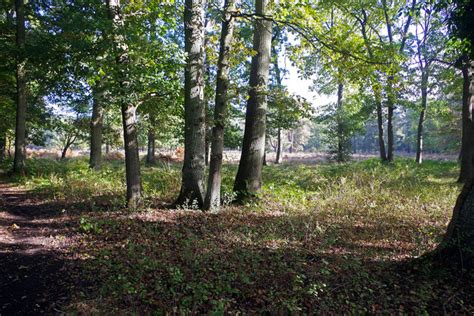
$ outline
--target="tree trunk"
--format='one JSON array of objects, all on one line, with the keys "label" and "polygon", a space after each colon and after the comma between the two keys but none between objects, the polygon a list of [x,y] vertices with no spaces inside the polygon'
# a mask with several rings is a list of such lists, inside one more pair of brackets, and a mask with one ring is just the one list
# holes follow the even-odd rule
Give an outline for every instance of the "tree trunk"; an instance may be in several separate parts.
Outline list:
[{"label": "tree trunk", "polygon": [[423,68],[422,72],[421,93],[422,98],[421,103],[422,107],[421,108],[418,125],[417,136],[417,144],[416,159],[416,163],[421,164],[423,160],[423,130],[424,126],[425,116],[427,106],[428,74],[428,70]]},{"label": "tree trunk", "polygon": [[[210,161],[211,138],[210,140],[211,136],[212,137],[209,133],[208,127],[206,125],[206,129],[205,146],[205,165],[208,166]],[[211,132],[212,134],[212,131]]]},{"label": "tree trunk", "polygon": [[[273,62],[275,71],[275,75],[278,87],[282,89],[282,76],[278,61],[278,53],[276,48],[273,44],[272,48],[272,52],[274,60]],[[281,136],[282,131],[280,127],[278,127],[278,129],[276,155],[275,163],[278,164],[282,163],[282,140]],[[278,39],[279,31],[276,33],[278,33],[275,37]]]},{"label": "tree trunk", "polygon": [[67,152],[72,144],[73,144],[74,140],[70,139],[69,138],[66,142],[66,143],[61,153],[61,158],[59,159],[63,160],[66,159]]},{"label": "tree trunk", "polygon": [[231,13],[234,9],[236,0],[226,0],[224,4],[224,14],[221,33],[217,76],[214,115],[214,126],[212,130],[212,141],[210,162],[208,182],[208,186],[204,205],[205,209],[219,209],[220,205],[221,177],[222,162],[224,146],[224,131],[228,105],[229,72],[230,68],[230,51],[233,37],[234,23]]},{"label": "tree trunk", "polygon": [[156,146],[155,132],[154,132],[153,128],[150,128],[148,132],[147,150],[146,163],[149,164],[155,164],[156,162],[155,150]]},{"label": "tree trunk", "polygon": [[337,125],[337,162],[341,162],[345,161],[345,157],[344,148],[346,144],[344,144],[344,135],[342,111],[343,111],[343,106],[342,102],[343,98],[343,91],[344,85],[341,83],[338,84],[336,109],[337,113],[336,115]]},{"label": "tree trunk", "polygon": [[16,39],[16,46],[18,50],[16,69],[16,118],[15,141],[15,150],[13,170],[14,173],[24,173],[26,160],[26,78],[26,69],[25,46],[25,7],[24,0],[15,0],[15,7],[17,24]]},{"label": "tree trunk", "polygon": [[185,149],[184,162],[182,172],[182,184],[180,193],[175,203],[177,205],[197,202],[198,206],[202,207],[204,203],[204,185],[203,181],[205,166],[205,147],[206,125],[205,121],[206,109],[204,98],[204,34],[204,0],[186,0],[184,13],[185,33],[185,50],[187,54],[187,63],[185,71]]},{"label": "tree trunk", "polygon": [[[256,53],[252,58],[250,81],[249,99],[247,104],[245,128],[241,157],[237,174],[234,186],[234,191],[237,192],[237,199],[241,201],[246,197],[255,195],[261,189],[261,177],[265,147],[266,117],[267,103],[266,92],[268,81],[272,33],[272,21],[264,19],[256,19],[255,26],[253,48]],[[266,14],[266,8],[268,4],[268,0],[256,0],[256,14],[262,16]]]},{"label": "tree trunk", "polygon": [[138,143],[137,139],[136,120],[136,107],[132,106],[129,104],[123,103],[121,106],[124,140],[126,174],[127,192],[127,206],[131,208],[136,208],[140,203],[142,187],[141,188],[140,165]]},{"label": "tree trunk", "polygon": [[276,158],[275,163],[278,164],[282,163],[282,132],[281,128],[278,128],[277,143],[277,147]]},{"label": "tree trunk", "polygon": [[93,104],[91,121],[90,126],[90,155],[89,164],[90,168],[96,170],[100,169],[102,162],[102,140],[103,136],[102,132],[103,128],[103,121],[104,111],[102,106],[103,102],[104,91],[102,85],[102,79],[93,88]]},{"label": "tree trunk", "polygon": [[471,90],[473,71],[474,66],[467,56],[463,56],[462,61],[463,87],[462,110],[462,140],[460,156],[461,160],[460,171],[458,182],[464,182],[472,177],[474,168],[473,163],[474,156],[473,155],[474,146],[473,123],[471,115],[471,106],[473,92]]},{"label": "tree trunk", "polygon": [[440,261],[451,267],[456,267],[469,270],[474,269],[474,187],[472,179],[468,180],[466,178],[466,182],[461,193],[458,198],[454,208],[452,217],[443,240],[436,250],[435,253]]},{"label": "tree trunk", "polygon": [[[384,130],[383,113],[382,102],[379,93],[379,95],[375,97],[376,105],[377,119],[378,135],[379,151],[380,157],[383,162],[387,160],[386,149],[385,150]],[[375,90],[374,93],[375,95]]]},{"label": "tree trunk", "polygon": [[0,162],[3,162],[5,158],[6,150],[6,138],[5,134],[2,134],[1,138],[0,136]]},{"label": "tree trunk", "polygon": [[124,27],[124,22],[121,16],[120,7],[120,0],[107,0],[110,16],[114,24],[114,44],[117,52],[116,61],[118,68],[118,80],[120,87],[120,100],[124,139],[125,161],[127,192],[127,206],[131,208],[136,208],[140,202],[142,189],[141,184],[140,169],[139,152],[136,125],[136,107],[127,101],[127,94],[129,89],[130,83],[126,78],[127,74],[125,73],[126,65],[129,61],[128,52],[128,47],[122,35],[120,35],[120,28]]},{"label": "tree trunk", "polygon": [[393,127],[394,107],[394,103],[393,80],[393,76],[389,76],[387,80],[388,80],[387,85],[387,161],[392,162],[394,157],[394,132]]}]

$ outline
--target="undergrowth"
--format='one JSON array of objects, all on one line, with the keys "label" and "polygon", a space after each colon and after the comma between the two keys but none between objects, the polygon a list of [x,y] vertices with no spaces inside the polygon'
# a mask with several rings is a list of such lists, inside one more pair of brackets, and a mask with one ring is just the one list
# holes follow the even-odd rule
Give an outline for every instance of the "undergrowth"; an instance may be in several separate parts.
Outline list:
[{"label": "undergrowth", "polygon": [[[431,269],[429,264],[418,267],[408,262],[435,248],[444,232],[460,187],[455,182],[458,169],[456,163],[427,161],[420,166],[407,159],[400,159],[391,164],[383,164],[375,159],[347,164],[295,165],[268,166],[264,168],[264,187],[257,200],[242,207],[228,205],[219,213],[204,213],[190,209],[159,210],[160,202],[171,202],[180,188],[180,166],[168,165],[142,168],[146,207],[134,213],[122,212],[98,212],[107,209],[122,210],[125,188],[121,162],[108,163],[100,172],[89,171],[86,161],[78,159],[65,162],[38,160],[30,161],[28,176],[17,180],[25,185],[54,199],[79,202],[92,211],[83,214],[78,221],[78,231],[84,236],[76,251],[82,257],[87,279],[98,285],[95,292],[78,297],[79,304],[71,305],[70,309],[81,312],[84,308],[102,313],[239,313],[415,313],[439,312],[472,313],[473,289],[472,276],[463,276],[460,283],[458,277]],[[224,167],[223,196],[229,199],[236,170],[235,164]]]}]

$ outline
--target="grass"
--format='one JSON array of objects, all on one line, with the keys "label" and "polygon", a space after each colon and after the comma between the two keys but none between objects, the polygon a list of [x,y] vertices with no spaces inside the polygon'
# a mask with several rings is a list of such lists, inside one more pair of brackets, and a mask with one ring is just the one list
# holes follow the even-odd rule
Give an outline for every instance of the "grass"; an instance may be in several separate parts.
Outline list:
[{"label": "grass", "polygon": [[[373,160],[343,164],[269,166],[264,168],[264,187],[258,201],[241,207],[228,205],[220,213],[203,213],[192,209],[164,210],[159,206],[177,196],[180,182],[180,167],[175,165],[143,168],[143,184],[147,201],[144,209],[132,213],[122,210],[125,189],[121,162],[111,162],[99,173],[88,170],[86,162],[79,159],[62,163],[43,160],[31,161],[29,175],[17,181],[58,201],[78,202],[82,210],[76,222],[78,233],[82,236],[74,251],[82,260],[83,277],[93,284],[94,292],[77,296],[70,310],[106,313],[239,313],[379,313],[474,312],[472,283],[466,282],[471,276],[457,276],[434,269],[430,264],[414,265],[409,261],[433,249],[441,239],[460,188],[455,182],[458,169],[456,163],[427,161],[421,166],[403,158],[389,165]],[[223,193],[229,201],[236,165],[227,165],[224,169]]]}]

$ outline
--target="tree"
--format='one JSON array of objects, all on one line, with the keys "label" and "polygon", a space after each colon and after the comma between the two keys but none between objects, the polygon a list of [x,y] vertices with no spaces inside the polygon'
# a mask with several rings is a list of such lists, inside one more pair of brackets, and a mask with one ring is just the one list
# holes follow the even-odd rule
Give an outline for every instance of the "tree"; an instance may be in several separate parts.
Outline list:
[{"label": "tree", "polygon": [[235,0],[225,0],[221,32],[219,56],[216,83],[215,103],[214,112],[214,125],[212,129],[212,140],[208,183],[204,206],[205,209],[219,209],[220,205],[221,173],[224,145],[224,135],[225,123],[227,119],[228,103],[229,74],[230,66],[230,51],[233,39],[234,23],[233,11],[235,8]]},{"label": "tree", "polygon": [[103,109],[104,95],[105,94],[104,87],[103,77],[96,84],[92,89],[92,115],[90,123],[90,154],[89,165],[91,169],[100,169],[102,162],[102,154],[103,132],[104,108]]},{"label": "tree", "polygon": [[71,146],[77,143],[77,142],[85,140],[87,136],[87,120],[79,115],[74,118],[68,117],[59,117],[53,125],[55,130],[57,139],[60,146],[62,147],[60,159],[62,160],[66,158],[67,153]]},{"label": "tree", "polygon": [[255,12],[256,16],[254,34],[253,48],[256,53],[252,58],[252,61],[249,86],[250,87],[246,113],[244,137],[242,147],[242,152],[237,174],[234,185],[234,190],[237,194],[237,199],[241,201],[247,197],[255,195],[261,189],[261,177],[265,147],[266,118],[267,104],[266,89],[267,91],[270,60],[271,60],[272,20],[267,18],[268,12],[268,0],[256,0],[255,5]]},{"label": "tree", "polygon": [[182,172],[182,183],[180,193],[175,203],[177,205],[196,202],[201,207],[204,202],[204,186],[205,154],[205,146],[206,126],[205,121],[206,109],[204,99],[204,0],[186,0],[184,11],[185,37],[185,50],[187,54],[187,58],[185,72],[185,96],[184,100],[185,116],[185,151],[184,162]]},{"label": "tree", "polygon": [[[472,171],[465,180],[463,189],[457,200],[447,231],[442,242],[438,247],[436,251],[440,260],[447,261],[451,267],[454,262],[459,267],[465,269],[474,269],[474,184]],[[474,32],[471,23],[474,18],[474,5],[472,1],[464,0],[456,0],[451,8],[449,19],[451,26],[451,32],[453,36],[461,39],[464,51],[468,61],[465,67],[467,71],[463,72],[465,88],[463,90],[463,104],[469,104],[469,108],[473,106],[474,96]],[[470,123],[463,127],[470,136],[474,135],[474,126],[472,114],[469,118]],[[472,155],[473,143],[469,143],[470,155]],[[467,80],[469,84],[468,89],[466,89],[467,84]]]},{"label": "tree", "polygon": [[472,179],[474,172],[474,132],[472,116],[472,98],[473,92],[469,89],[472,89],[472,70],[474,61],[466,54],[459,59],[459,61],[463,79],[462,100],[462,134],[460,158],[461,162],[460,167],[460,172],[458,182],[468,182]]},{"label": "tree", "polygon": [[18,173],[22,173],[25,171],[26,151],[26,105],[27,92],[26,73],[25,40],[25,5],[24,0],[15,0],[15,6],[17,26],[16,36],[17,54],[16,77],[16,118],[15,141],[15,154],[14,159],[13,172]]},{"label": "tree", "polygon": [[139,205],[142,194],[142,188],[141,183],[139,154],[136,123],[136,113],[137,105],[133,104],[131,100],[127,99],[127,94],[130,90],[130,82],[127,76],[127,64],[129,63],[128,46],[123,36],[124,21],[121,13],[120,0],[107,0],[109,12],[109,17],[112,23],[114,49],[117,67],[117,79],[120,89],[119,103],[121,108],[124,140],[127,193],[127,207],[134,208]]},{"label": "tree", "polygon": [[275,163],[282,163],[283,142],[282,138],[284,130],[290,130],[295,128],[301,123],[303,119],[309,118],[313,112],[310,104],[303,98],[289,93],[285,87],[281,85],[272,86],[269,92],[268,101],[267,128],[267,134],[275,136],[275,133],[277,138],[276,151],[276,158]]}]

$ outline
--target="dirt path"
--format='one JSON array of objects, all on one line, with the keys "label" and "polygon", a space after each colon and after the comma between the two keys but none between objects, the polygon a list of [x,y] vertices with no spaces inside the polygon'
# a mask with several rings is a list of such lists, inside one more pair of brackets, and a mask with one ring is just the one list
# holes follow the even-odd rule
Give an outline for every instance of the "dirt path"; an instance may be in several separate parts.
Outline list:
[{"label": "dirt path", "polygon": [[68,302],[70,277],[68,249],[69,221],[67,216],[56,205],[46,203],[39,197],[5,182],[0,182],[0,315],[14,315],[51,314],[60,313],[63,306]]}]

